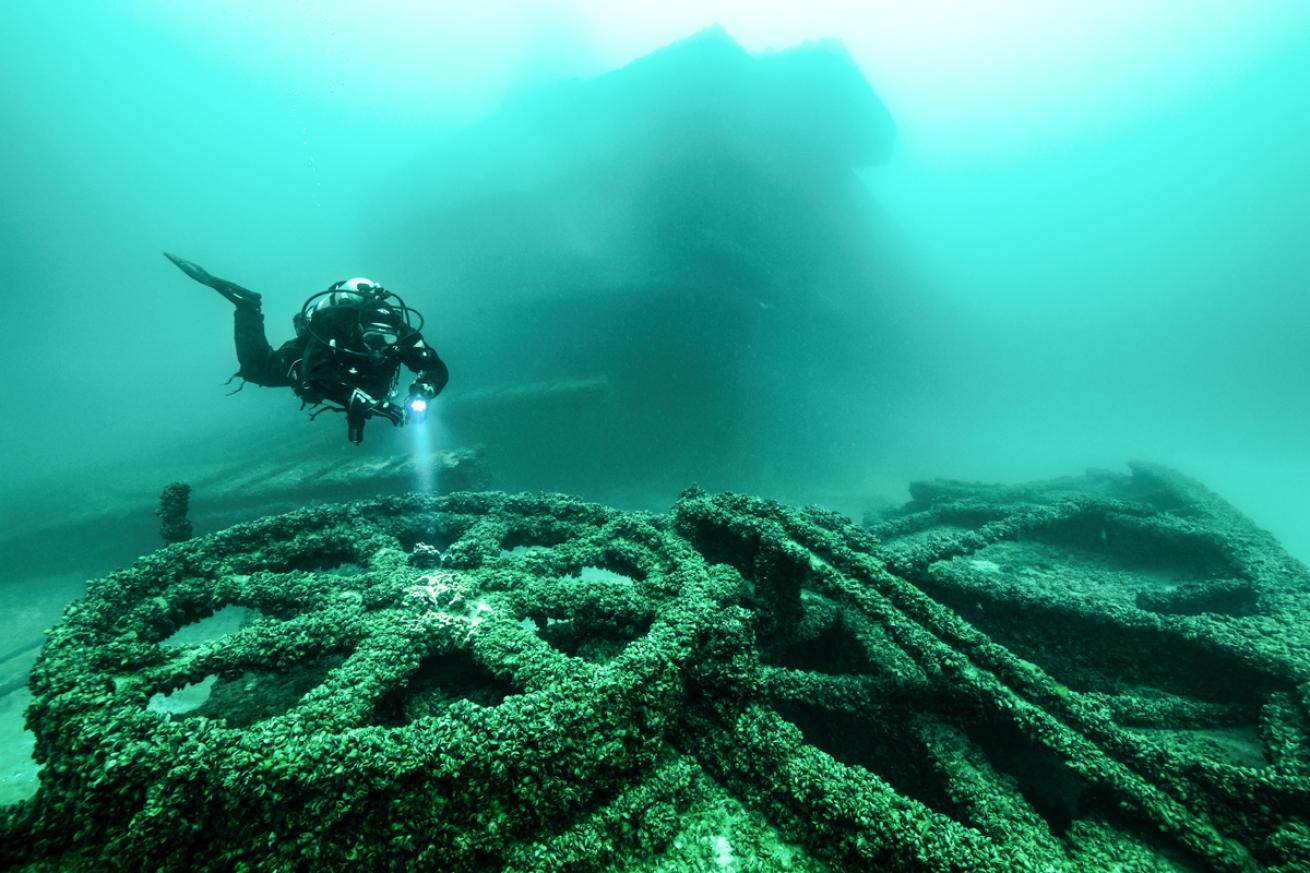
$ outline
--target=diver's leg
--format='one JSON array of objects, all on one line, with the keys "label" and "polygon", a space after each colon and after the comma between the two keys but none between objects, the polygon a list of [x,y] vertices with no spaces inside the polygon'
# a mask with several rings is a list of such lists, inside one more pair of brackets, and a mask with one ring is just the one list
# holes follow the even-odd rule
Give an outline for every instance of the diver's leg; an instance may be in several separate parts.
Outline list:
[{"label": "diver's leg", "polygon": [[263,312],[256,307],[238,306],[234,313],[234,338],[239,367],[237,375],[246,380],[263,386],[282,386],[287,384],[285,376],[280,370],[280,364],[265,335]]},{"label": "diver's leg", "polygon": [[261,295],[230,281],[213,276],[197,264],[168,253],[163,254],[191,278],[216,290],[238,307],[249,306],[256,308],[260,307]]}]

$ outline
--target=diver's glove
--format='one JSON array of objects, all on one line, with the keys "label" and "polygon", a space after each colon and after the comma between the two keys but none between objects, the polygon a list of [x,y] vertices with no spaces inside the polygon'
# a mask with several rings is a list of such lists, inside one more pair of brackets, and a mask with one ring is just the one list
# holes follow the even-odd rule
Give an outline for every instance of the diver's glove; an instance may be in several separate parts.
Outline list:
[{"label": "diver's glove", "polygon": [[400,425],[404,419],[404,414],[400,408],[384,400],[379,401],[361,389],[354,388],[347,404],[346,414],[348,429],[348,440],[352,443],[358,445],[362,442],[364,425],[368,418],[377,415],[388,419],[395,425]]},{"label": "diver's glove", "polygon": [[404,405],[405,417],[407,423],[422,424],[426,419],[429,406],[437,393],[434,385],[426,380],[417,380],[412,384]]},{"label": "diver's glove", "polygon": [[372,409],[373,414],[386,418],[391,421],[393,425],[398,426],[404,422],[405,416],[402,408],[384,400]]}]

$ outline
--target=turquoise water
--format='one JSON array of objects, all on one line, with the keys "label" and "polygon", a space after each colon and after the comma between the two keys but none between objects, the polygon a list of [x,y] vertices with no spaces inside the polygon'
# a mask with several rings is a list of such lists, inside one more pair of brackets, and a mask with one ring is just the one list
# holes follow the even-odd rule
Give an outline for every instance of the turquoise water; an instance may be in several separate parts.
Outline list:
[{"label": "turquoise water", "polygon": [[[149,480],[149,460],[168,454],[207,464],[216,450],[264,445],[319,454],[335,421],[306,422],[288,393],[264,388],[224,397],[233,362],[227,303],[181,277],[158,253],[173,250],[264,294],[274,344],[289,335],[289,318],[306,296],[352,274],[374,276],[422,310],[454,376],[438,410],[439,447],[483,446],[497,486],[558,489],[630,505],[661,507],[690,482],[828,504],[851,514],[902,498],[906,481],[934,475],[1007,482],[1148,458],[1182,468],[1224,494],[1303,557],[1310,556],[1307,268],[1310,16],[1301,4],[1098,6],[983,5],[970,13],[819,4],[804,13],[760,12],[738,4],[627,14],[602,5],[500,5],[458,14],[380,6],[112,3],[25,4],[11,17],[1,69],[6,97],[0,261],[7,306],[4,484],[39,483],[44,496],[84,484],[92,467]],[[699,96],[722,70],[819,37],[841,40],[853,74],[881,100],[850,109],[876,128],[882,145],[856,157],[821,155],[828,131],[796,133],[845,100],[821,74],[800,70],[795,101],[726,89],[707,116],[644,115],[628,86]],[[718,22],[739,55],[609,73]],[[374,424],[363,452],[407,453],[406,435]],[[733,111],[770,113],[781,126],[741,136]]]},{"label": "turquoise water", "polygon": [[[1178,469],[1227,499],[1302,561],[1310,561],[1310,246],[1310,8],[1301,2],[921,3],[694,4],[486,3],[457,13],[430,3],[104,1],[21,3],[8,11],[0,73],[7,133],[0,141],[0,267],[6,324],[0,404],[0,805],[33,795],[32,734],[22,729],[28,671],[62,609],[98,577],[160,546],[154,499],[167,482],[188,481],[198,534],[306,504],[408,490],[556,491],[628,510],[666,511],[686,488],[681,530],[711,562],[735,560],[749,586],[684,595],[717,620],[778,580],[769,568],[785,554],[836,607],[798,586],[759,629],[772,668],[832,674],[833,710],[780,709],[825,754],[919,785],[899,745],[863,744],[842,718],[846,674],[900,673],[906,655],[867,627],[889,615],[861,598],[880,583],[936,599],[929,652],[946,651],[957,613],[1007,649],[1016,695],[1043,669],[1038,707],[1095,722],[1114,694],[1136,728],[1254,770],[1297,725],[1292,692],[1302,680],[1300,571],[1189,482],[1136,459]],[[305,298],[348,276],[372,276],[418,309],[452,376],[425,429],[369,424],[362,447],[349,446],[340,416],[310,418],[288,390],[225,382],[235,368],[230,303],[180,274],[160,253],[174,252],[262,294],[270,341],[280,344]],[[316,554],[314,523],[273,532],[305,539],[312,559],[280,564],[275,549],[230,574],[223,555],[199,562],[235,600],[281,615],[283,591],[315,580],[343,635],[377,577],[400,586],[459,539],[491,567],[467,616],[433,594],[445,570],[424,577],[443,629],[479,626],[512,579],[550,572],[591,592],[605,615],[648,582],[600,535],[581,564],[565,541],[534,542],[542,517],[589,518],[569,497],[529,498],[520,528],[422,529],[383,517],[366,553]],[[813,530],[805,553],[789,537],[755,558],[712,535],[730,490],[827,508],[872,525],[924,478],[1015,483],[1088,471],[1084,494],[1159,502],[1150,523],[1073,513],[1068,481],[1033,491],[1073,518],[1049,543],[1026,495],[943,483],[918,490],[912,510],[983,495],[1024,519],[1013,537],[928,571],[914,563],[992,516],[912,515],[878,527],[877,564],[905,577],[865,579],[862,559],[832,557],[868,535],[826,515],[751,509]],[[704,776],[705,806],[684,830],[705,863],[736,870],[734,853],[791,866],[791,847]],[[555,662],[606,661],[640,635],[592,639],[545,605],[486,622],[508,653],[550,641]],[[1016,773],[1041,816],[1069,827],[1083,789],[1077,777],[1045,784],[1046,746],[984,729],[974,753]],[[465,687],[473,663],[436,661],[417,674],[414,709],[386,700],[379,736],[406,719],[500,699],[507,689]],[[139,603],[149,633],[218,618],[217,639],[247,619],[178,595]],[[160,682],[150,711],[187,712],[215,686],[215,674]],[[289,711],[340,662],[328,658],[267,697]],[[493,718],[533,720],[550,737],[556,717],[520,693]],[[966,771],[968,741],[943,718],[937,755]],[[1206,635],[1266,647],[1251,661],[1210,657]],[[1305,833],[1292,827],[1258,850],[1291,858]],[[1086,869],[1103,867],[1095,830],[1075,833]],[[716,631],[745,653],[754,640],[729,616]],[[64,670],[82,666],[81,637],[63,632]],[[160,563],[158,586],[189,584]],[[690,555],[661,522],[669,554]],[[587,682],[546,692],[559,705]],[[1234,536],[1217,552],[1205,525]],[[785,747],[783,728],[758,749]],[[908,720],[882,712],[889,734]],[[102,694],[98,673],[78,693]]]}]

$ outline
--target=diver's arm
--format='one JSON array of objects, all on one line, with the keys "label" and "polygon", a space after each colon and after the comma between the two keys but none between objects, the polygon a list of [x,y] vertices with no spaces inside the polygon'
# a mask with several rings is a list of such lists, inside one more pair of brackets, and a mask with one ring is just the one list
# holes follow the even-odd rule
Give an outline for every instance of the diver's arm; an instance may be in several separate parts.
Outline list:
[{"label": "diver's arm", "polygon": [[423,392],[429,400],[438,395],[445,387],[449,379],[449,372],[447,367],[434,349],[423,341],[421,337],[417,337],[414,342],[406,347],[402,353],[401,361],[419,377],[411,388],[411,395],[422,385],[427,386]]}]

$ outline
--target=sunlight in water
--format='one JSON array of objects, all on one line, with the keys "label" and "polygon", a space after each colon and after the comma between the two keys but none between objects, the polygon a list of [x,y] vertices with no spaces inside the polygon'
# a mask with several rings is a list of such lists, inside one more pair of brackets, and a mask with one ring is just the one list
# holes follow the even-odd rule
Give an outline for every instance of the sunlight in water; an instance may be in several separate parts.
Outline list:
[{"label": "sunlight in water", "polygon": [[[1147,4],[1123,0],[1069,0],[1056,4],[1033,0],[987,0],[973,3],[822,0],[801,4],[760,4],[751,0],[672,0],[659,4],[618,4],[603,0],[506,0],[465,6],[385,0],[369,4],[283,0],[253,4],[240,17],[230,14],[231,3],[209,0],[185,5],[151,0],[141,10],[234,64],[318,94],[320,99],[369,107],[374,113],[390,102],[411,117],[428,109],[470,119],[495,109],[506,92],[547,81],[590,76],[621,66],[705,27],[723,25],[751,52],[786,49],[804,41],[838,37],[897,117],[906,142],[940,160],[1008,149],[1017,144],[1095,135],[1105,127],[1207,92],[1230,69],[1243,66],[1277,43],[1286,42],[1310,23],[1310,7],[1299,0],[1273,0],[1252,4],[1212,0],[1160,0]],[[344,57],[352,63],[323,65],[320,59]]]}]

